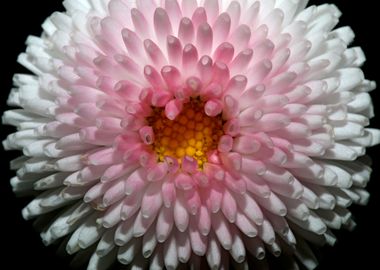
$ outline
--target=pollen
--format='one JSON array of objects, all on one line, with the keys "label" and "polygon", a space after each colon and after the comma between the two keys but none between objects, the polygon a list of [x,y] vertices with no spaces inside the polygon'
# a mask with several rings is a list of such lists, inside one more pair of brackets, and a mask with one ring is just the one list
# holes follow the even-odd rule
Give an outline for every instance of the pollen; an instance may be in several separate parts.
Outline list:
[{"label": "pollen", "polygon": [[204,111],[204,102],[199,98],[191,98],[189,102],[185,103],[181,112],[174,120],[170,120],[166,116],[163,108],[153,108],[153,115],[148,117],[147,121],[154,131],[155,140],[151,147],[155,153],[159,162],[164,161],[166,156],[176,158],[181,165],[182,159],[186,156],[194,158],[198,164],[198,169],[202,170],[205,163],[207,163],[207,156],[210,151],[217,149],[218,143],[220,138],[223,134],[223,121],[221,115],[214,117],[207,116]]}]

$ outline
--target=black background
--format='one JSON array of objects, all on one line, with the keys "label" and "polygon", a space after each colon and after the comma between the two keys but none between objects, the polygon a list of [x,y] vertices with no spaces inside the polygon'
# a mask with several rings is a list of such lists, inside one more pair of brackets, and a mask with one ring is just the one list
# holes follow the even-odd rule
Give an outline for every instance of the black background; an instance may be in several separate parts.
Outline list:
[{"label": "black background", "polygon": [[[9,184],[9,179],[15,174],[9,170],[8,162],[11,158],[16,157],[16,153],[5,153],[0,146],[1,151],[0,204],[0,269],[69,269],[67,260],[55,256],[55,247],[44,247],[38,234],[34,231],[31,222],[25,222],[21,216],[21,209],[29,200],[14,197]],[[340,231],[336,233],[339,241],[334,248],[323,248],[319,255],[320,265],[317,269],[379,269],[380,236],[379,238],[380,224],[378,220],[380,212],[380,193],[379,189],[380,163],[377,157],[380,147],[375,147],[367,151],[374,160],[372,179],[368,187],[372,195],[369,205],[365,207],[351,207],[358,225],[354,232]],[[2,112],[6,107],[5,102],[11,87],[12,75],[25,70],[16,63],[17,55],[26,49],[24,43],[28,34],[40,35],[42,21],[55,10],[63,10],[61,0],[35,1],[22,0],[24,1],[7,1],[2,7],[0,30],[0,66],[1,70],[0,107]],[[338,6],[343,13],[340,25],[350,25],[356,33],[355,45],[360,45],[365,52],[368,60],[364,68],[367,78],[380,81],[378,74],[380,61],[378,52],[379,18],[375,1],[364,0],[360,1],[329,0]],[[380,102],[380,94],[375,90],[372,94],[376,112],[379,116],[380,105],[376,104]],[[2,126],[0,140],[4,139],[13,129]],[[380,118],[372,120],[371,125],[380,129]],[[325,1],[311,0],[311,4],[320,4]]]}]

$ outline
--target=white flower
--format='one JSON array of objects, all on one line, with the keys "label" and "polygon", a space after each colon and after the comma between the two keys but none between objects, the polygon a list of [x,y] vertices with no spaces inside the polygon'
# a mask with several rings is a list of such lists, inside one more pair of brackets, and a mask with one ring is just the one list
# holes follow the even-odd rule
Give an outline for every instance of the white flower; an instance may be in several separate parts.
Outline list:
[{"label": "white flower", "polygon": [[370,195],[365,189],[371,173],[365,154],[365,148],[380,143],[380,131],[366,127],[373,114],[370,92],[376,84],[365,79],[360,67],[366,61],[361,48],[347,48],[355,36],[349,27],[334,29],[341,14],[334,5],[307,6],[307,0],[247,0],[243,1],[193,0],[65,0],[66,13],[53,13],[43,24],[44,33],[41,38],[29,36],[27,52],[20,55],[19,62],[35,75],[16,74],[8,103],[21,109],[4,112],[3,123],[16,126],[18,130],[3,142],[5,149],[21,149],[24,155],[10,163],[18,173],[11,181],[15,192],[25,194],[38,190],[39,194],[22,212],[26,219],[35,218],[58,209],[62,210],[48,225],[41,235],[45,245],[67,236],[67,251],[71,254],[94,247],[87,269],[105,269],[115,261],[141,269],[149,265],[151,269],[175,269],[183,262],[196,269],[205,264],[214,269],[229,269],[229,265],[246,268],[251,259],[264,260],[267,251],[277,257],[285,249],[294,267],[297,259],[309,269],[315,268],[317,263],[308,243],[334,245],[335,238],[331,230],[343,227],[352,229],[355,225],[347,208],[351,203],[366,204]]}]

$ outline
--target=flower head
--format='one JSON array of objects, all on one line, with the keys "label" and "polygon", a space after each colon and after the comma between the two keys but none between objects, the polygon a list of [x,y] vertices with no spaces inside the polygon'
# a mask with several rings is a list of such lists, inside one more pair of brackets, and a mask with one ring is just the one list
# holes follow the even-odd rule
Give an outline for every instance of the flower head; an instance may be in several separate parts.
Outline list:
[{"label": "flower head", "polygon": [[351,228],[355,226],[347,207],[352,203],[366,204],[369,194],[365,189],[371,170],[364,156],[366,148],[380,142],[380,130],[366,128],[373,113],[369,91],[375,89],[375,83],[365,79],[360,67],[366,59],[360,48],[347,48],[354,36],[349,27],[334,29],[341,14],[334,5],[310,6],[303,0],[260,0],[254,1],[180,0],[65,0],[66,13],[54,13],[43,25],[44,33],[41,38],[29,36],[27,52],[20,55],[19,61],[35,75],[14,75],[15,87],[10,94],[8,104],[22,108],[5,112],[3,122],[19,128],[4,141],[5,149],[22,149],[23,155],[11,163],[18,174],[10,181],[16,193],[38,191],[39,195],[22,211],[27,220],[62,208],[41,234],[44,243],[49,244],[63,237],[68,237],[67,250],[70,254],[93,247],[88,269],[105,269],[115,261],[140,267],[176,269],[180,263],[188,263],[198,270],[205,262],[211,269],[229,269],[229,264],[247,267],[251,258],[263,260],[267,251],[278,257],[283,249],[289,251],[310,270],[316,266],[316,260],[309,247],[309,242],[334,244],[335,238],[330,229]]}]

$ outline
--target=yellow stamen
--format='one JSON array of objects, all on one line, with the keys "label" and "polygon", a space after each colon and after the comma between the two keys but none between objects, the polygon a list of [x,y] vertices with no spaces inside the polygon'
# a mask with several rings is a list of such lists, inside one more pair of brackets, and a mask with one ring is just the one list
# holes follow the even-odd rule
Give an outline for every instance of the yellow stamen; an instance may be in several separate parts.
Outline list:
[{"label": "yellow stamen", "polygon": [[147,119],[149,125],[153,127],[155,138],[152,148],[157,155],[157,160],[162,162],[166,156],[170,156],[176,158],[181,165],[182,158],[186,155],[193,158],[197,161],[199,169],[203,169],[204,164],[207,162],[207,153],[211,150],[216,149],[220,138],[223,134],[223,122],[221,116],[211,117],[207,116],[204,112],[204,103],[198,98],[192,98],[189,102],[184,104],[182,112],[172,121],[166,118],[165,113],[163,108],[153,108],[153,115]]}]

